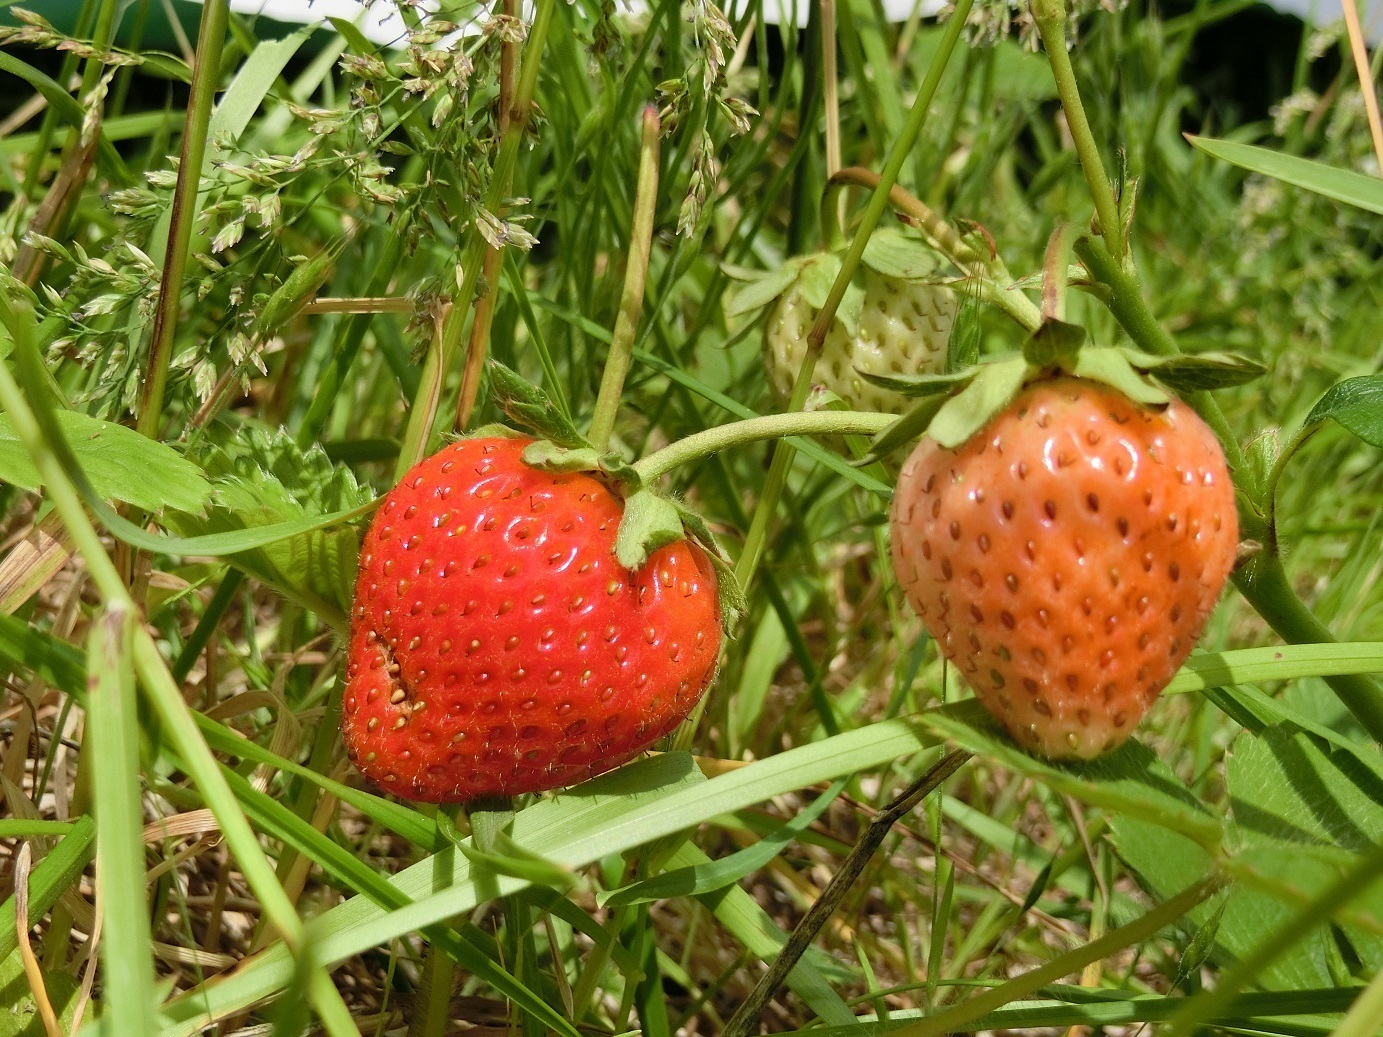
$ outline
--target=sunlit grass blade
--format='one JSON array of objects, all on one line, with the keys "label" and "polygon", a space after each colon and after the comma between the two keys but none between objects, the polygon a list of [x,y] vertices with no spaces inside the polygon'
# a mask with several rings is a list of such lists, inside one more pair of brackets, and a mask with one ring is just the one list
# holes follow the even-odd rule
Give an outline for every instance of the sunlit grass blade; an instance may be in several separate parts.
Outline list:
[{"label": "sunlit grass blade", "polygon": [[89,651],[88,744],[91,751],[93,796],[98,826],[98,875],[103,887],[104,924],[101,947],[106,991],[104,1019],[119,1033],[149,1033],[153,1028],[154,972],[149,950],[151,938],[145,892],[145,856],[140,781],[139,728],[132,648],[134,615],[118,606],[109,607],[93,626]]}]

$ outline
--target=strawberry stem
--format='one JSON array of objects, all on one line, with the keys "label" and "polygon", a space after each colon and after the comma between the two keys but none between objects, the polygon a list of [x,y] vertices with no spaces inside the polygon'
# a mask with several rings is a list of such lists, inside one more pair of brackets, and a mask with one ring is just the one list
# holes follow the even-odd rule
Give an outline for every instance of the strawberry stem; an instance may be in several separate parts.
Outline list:
[{"label": "strawberry stem", "polygon": [[1125,253],[1124,229],[1118,206],[1082,103],[1066,40],[1066,6],[1063,0],[1035,0],[1030,9],[1043,43],[1078,157],[1094,201],[1101,232],[1110,246],[1110,253],[1121,261]]},{"label": "strawberry stem", "polygon": [[885,413],[842,411],[801,411],[753,418],[721,425],[684,438],[638,461],[633,467],[645,484],[657,479],[678,466],[712,455],[730,447],[758,441],[788,437],[861,434],[872,435],[891,425],[896,419],[895,415]]},{"label": "strawberry stem", "polygon": [[590,428],[587,437],[598,451],[607,449],[619,406],[623,386],[630,364],[639,315],[642,308],[656,206],[658,176],[660,120],[656,106],[649,105],[643,110],[640,161],[634,205],[629,252],[620,306],[615,325]]},{"label": "strawberry stem", "polygon": [[[867,244],[888,203],[890,191],[916,141],[943,73],[960,38],[974,0],[959,0],[947,21],[945,32],[911,108],[906,122],[890,149],[877,186],[873,192],[840,270],[809,336],[802,364],[793,385],[787,410],[797,412],[802,410],[811,387],[814,370],[826,336]],[[735,573],[736,580],[743,589],[749,586],[763,553],[770,523],[777,510],[793,454],[789,444],[781,443],[776,447]]]}]

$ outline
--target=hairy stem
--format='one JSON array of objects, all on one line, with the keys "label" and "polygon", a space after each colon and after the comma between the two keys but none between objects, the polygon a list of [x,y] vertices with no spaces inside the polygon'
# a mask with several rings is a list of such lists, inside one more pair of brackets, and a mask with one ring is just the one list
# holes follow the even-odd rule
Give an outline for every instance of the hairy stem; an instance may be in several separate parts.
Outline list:
[{"label": "hairy stem", "polygon": [[883,413],[843,411],[798,411],[743,420],[722,425],[691,435],[645,457],[633,466],[645,482],[653,481],[679,466],[711,455],[727,448],[752,442],[794,436],[867,434],[872,435],[894,423],[896,416]]},{"label": "hairy stem", "polygon": [[1067,47],[1066,32],[1066,10],[1063,0],[1037,0],[1032,5],[1032,13],[1048,57],[1069,129],[1094,202],[1101,232],[1110,246],[1110,253],[1122,264],[1125,251],[1123,223],[1119,213],[1119,206],[1106,172],[1083,105]]}]

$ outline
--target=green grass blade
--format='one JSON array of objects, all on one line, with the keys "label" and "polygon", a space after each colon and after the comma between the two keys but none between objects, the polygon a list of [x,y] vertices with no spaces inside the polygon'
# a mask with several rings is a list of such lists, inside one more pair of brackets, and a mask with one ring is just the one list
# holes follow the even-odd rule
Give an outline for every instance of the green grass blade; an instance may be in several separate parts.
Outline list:
[{"label": "green grass blade", "polygon": [[98,823],[97,846],[104,921],[101,944],[106,994],[104,1016],[115,1033],[148,1033],[153,1029],[154,973],[150,950],[151,938],[145,889],[145,854],[140,789],[139,730],[135,679],[132,659],[133,613],[113,604],[93,625],[89,650],[88,741],[91,753],[93,799]]}]

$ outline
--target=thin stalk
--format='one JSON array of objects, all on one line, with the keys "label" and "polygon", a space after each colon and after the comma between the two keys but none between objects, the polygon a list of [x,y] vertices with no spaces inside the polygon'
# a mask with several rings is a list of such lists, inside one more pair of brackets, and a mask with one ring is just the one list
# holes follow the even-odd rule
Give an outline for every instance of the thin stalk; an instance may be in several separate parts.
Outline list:
[{"label": "thin stalk", "polygon": [[196,212],[200,175],[207,144],[207,130],[213,109],[228,18],[228,0],[207,0],[202,12],[189,101],[185,119],[179,165],[164,261],[137,421],[137,431],[153,439],[159,438],[167,380],[180,305],[181,291]]},{"label": "thin stalk", "polygon": [[[801,411],[811,388],[813,373],[829,328],[870,237],[888,205],[890,191],[916,141],[945,68],[961,35],[974,0],[959,0],[948,20],[943,37],[901,132],[893,144],[840,271],[810,333],[803,361],[793,385],[787,411]],[[769,527],[782,494],[794,451],[790,444],[780,443],[775,447],[769,470],[746,537],[745,545],[735,569],[735,576],[742,589],[749,586],[763,554]]]},{"label": "thin stalk", "polygon": [[643,304],[656,210],[658,180],[660,120],[656,106],[648,105],[643,109],[640,160],[633,210],[630,244],[620,305],[609,348],[588,437],[597,450],[606,450],[612,434],[624,384],[630,364],[639,317]]},{"label": "thin stalk", "polygon": [[1088,964],[1148,940],[1165,927],[1174,923],[1225,886],[1227,881],[1223,876],[1213,873],[1129,923],[990,990],[953,1006],[931,1017],[893,1031],[894,1037],[934,1037],[966,1030],[967,1024],[1005,1005],[1030,995],[1048,984],[1080,971]]},{"label": "thin stalk", "polygon": [[895,415],[883,413],[844,411],[810,411],[761,416],[720,425],[686,437],[643,458],[633,466],[645,483],[656,480],[676,467],[709,456],[727,448],[757,441],[793,436],[862,434],[873,435],[897,420]]},{"label": "thin stalk", "polygon": [[958,749],[943,757],[875,816],[830,882],[796,927],[768,970],[721,1031],[721,1037],[746,1037],[774,995],[864,870],[895,824],[905,816],[971,758],[970,753]]},{"label": "thin stalk", "polygon": [[1110,253],[1122,264],[1125,255],[1124,228],[1119,213],[1119,207],[1105,169],[1080,97],[1078,86],[1067,48],[1066,33],[1066,10],[1064,0],[1037,0],[1032,5],[1031,10],[1052,70],[1069,129],[1094,202],[1102,234],[1110,244]]},{"label": "thin stalk", "polygon": [[[836,0],[820,0],[820,27],[824,110],[825,118],[825,161],[827,177],[832,177],[841,168],[842,162],[837,54]],[[822,234],[827,249],[837,249],[843,241],[843,228],[841,198],[827,191],[829,208],[822,208]]]},{"label": "thin stalk", "polygon": [[[438,348],[428,355],[420,386],[435,384],[438,389],[413,402],[395,473],[399,477],[424,457],[440,399],[440,387],[454,364],[482,270],[485,251],[488,244],[474,225],[463,261],[463,280],[443,323]],[[499,211],[510,191],[515,167],[531,114],[546,36],[554,14],[555,0],[539,0],[525,47],[525,55],[508,127],[502,138],[484,203],[485,210],[493,213]]]},{"label": "thin stalk", "polygon": [[[488,289],[477,301],[463,370],[461,387],[458,398],[455,426],[459,431],[469,424],[478,392],[498,295],[498,276],[504,256],[504,249],[487,243],[482,264],[483,279]],[[506,38],[501,45],[499,92],[497,100],[497,131],[502,140],[507,133],[512,115],[519,44],[517,40]],[[519,16],[518,0],[503,0],[503,13],[511,19]]]}]

